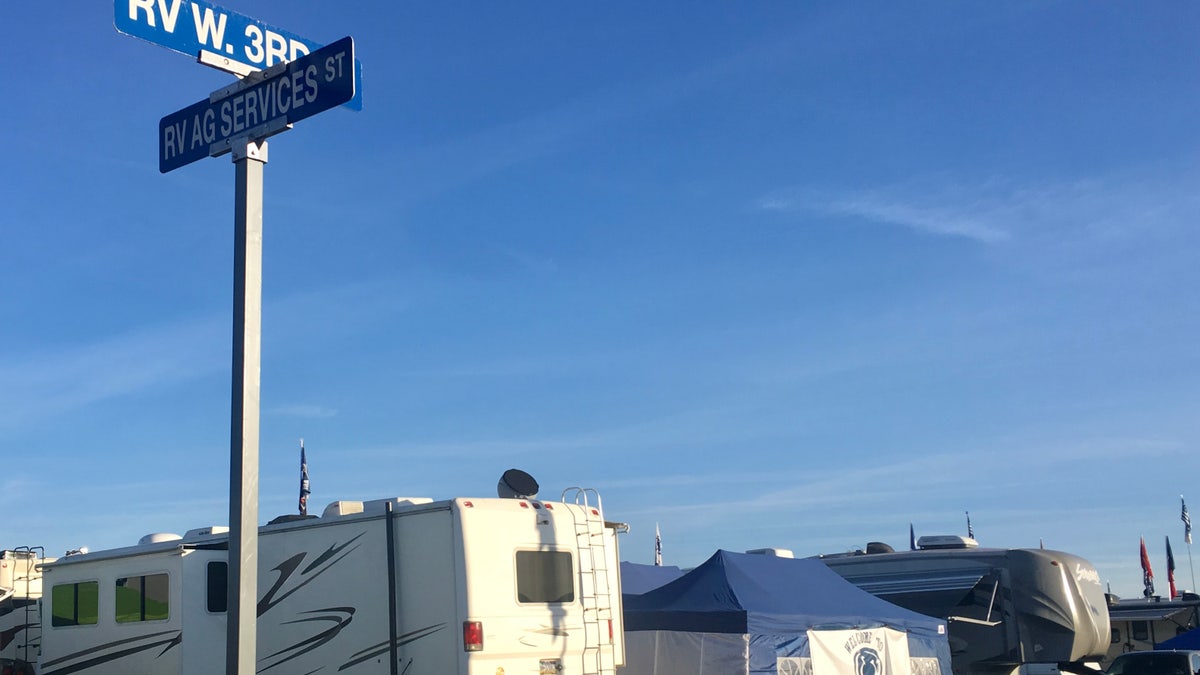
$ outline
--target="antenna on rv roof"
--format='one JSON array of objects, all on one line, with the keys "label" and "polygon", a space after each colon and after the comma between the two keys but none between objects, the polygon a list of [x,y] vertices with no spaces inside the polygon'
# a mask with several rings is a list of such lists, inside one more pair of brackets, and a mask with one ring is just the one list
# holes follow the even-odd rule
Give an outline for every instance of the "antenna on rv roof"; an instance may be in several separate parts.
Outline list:
[{"label": "antenna on rv roof", "polygon": [[499,498],[530,499],[536,499],[539,488],[537,481],[530,474],[514,468],[506,471],[502,474],[497,486],[497,490]]}]

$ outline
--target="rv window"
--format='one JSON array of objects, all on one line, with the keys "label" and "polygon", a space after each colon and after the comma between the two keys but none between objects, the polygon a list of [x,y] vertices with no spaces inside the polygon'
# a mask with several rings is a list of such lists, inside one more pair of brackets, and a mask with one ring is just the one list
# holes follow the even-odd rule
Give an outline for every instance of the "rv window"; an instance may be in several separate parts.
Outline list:
[{"label": "rv window", "polygon": [[1130,624],[1132,640],[1143,641],[1147,641],[1149,638],[1149,624],[1145,621],[1132,621]]},{"label": "rv window", "polygon": [[96,624],[98,619],[98,581],[55,585],[52,589],[51,599],[52,609],[52,626],[58,627]]},{"label": "rv window", "polygon": [[115,585],[115,618],[118,623],[164,620],[168,619],[169,593],[168,574],[162,573],[152,575],[118,578]]},{"label": "rv window", "polygon": [[570,552],[550,551],[517,551],[516,556],[517,588],[519,603],[560,603],[573,602],[575,585],[572,570],[572,558]]},{"label": "rv window", "polygon": [[227,611],[227,590],[228,566],[226,562],[210,561],[207,565],[207,608],[209,612],[218,613]]}]

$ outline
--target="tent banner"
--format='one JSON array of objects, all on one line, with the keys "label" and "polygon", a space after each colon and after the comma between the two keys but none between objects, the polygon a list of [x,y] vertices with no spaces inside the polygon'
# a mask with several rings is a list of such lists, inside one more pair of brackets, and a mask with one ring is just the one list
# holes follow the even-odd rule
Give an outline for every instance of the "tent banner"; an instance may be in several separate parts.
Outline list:
[{"label": "tent banner", "polygon": [[812,675],[912,675],[906,632],[884,627],[866,629],[808,630]]}]

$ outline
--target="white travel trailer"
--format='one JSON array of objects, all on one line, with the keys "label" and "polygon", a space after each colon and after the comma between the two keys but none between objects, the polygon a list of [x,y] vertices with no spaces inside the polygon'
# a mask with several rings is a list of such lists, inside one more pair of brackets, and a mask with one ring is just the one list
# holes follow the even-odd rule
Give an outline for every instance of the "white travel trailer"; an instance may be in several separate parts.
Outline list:
[{"label": "white travel trailer", "polygon": [[19,548],[0,550],[0,673],[7,675],[27,675],[32,673],[41,641],[41,615],[38,611],[38,598],[42,598],[42,563],[52,561],[39,546],[19,546]]},{"label": "white travel trailer", "polygon": [[[612,675],[624,659],[616,531],[622,526],[605,522],[596,492],[573,487],[560,503],[518,498],[397,499],[329,504],[321,517],[284,516],[259,529],[257,672],[271,674],[328,673],[425,675],[523,673],[566,675]],[[41,675],[206,675],[223,670],[225,661],[228,533],[225,527],[210,527],[175,535],[149,535],[137,546],[63,558],[44,567],[46,591],[40,670]]]},{"label": "white travel trailer", "polygon": [[40,565],[49,561],[40,547],[19,547],[14,549],[0,550],[0,672],[4,675],[25,675],[33,672],[40,642],[40,618],[38,601],[42,589]]}]

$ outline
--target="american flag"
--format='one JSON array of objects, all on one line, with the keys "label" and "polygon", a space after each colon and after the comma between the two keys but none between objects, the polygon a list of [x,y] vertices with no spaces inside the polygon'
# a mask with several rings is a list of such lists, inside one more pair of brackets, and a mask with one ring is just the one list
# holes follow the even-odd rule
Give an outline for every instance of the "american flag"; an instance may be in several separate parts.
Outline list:
[{"label": "american flag", "polygon": [[299,511],[300,515],[307,515],[307,500],[310,493],[310,486],[303,440],[301,440],[301,476],[299,496]]},{"label": "american flag", "polygon": [[662,566],[662,542],[658,524],[656,522],[655,545],[655,559],[654,566]]},{"label": "american flag", "polygon": [[1191,522],[1186,503],[1182,495],[1181,496],[1181,519],[1185,527],[1185,543],[1190,545],[1192,542],[1192,537],[1191,533],[1192,531]]}]

